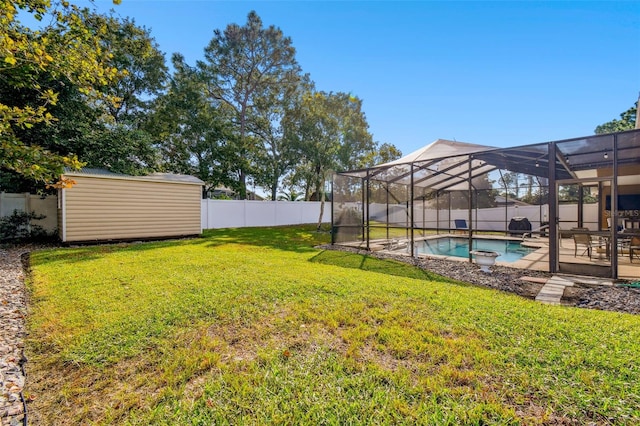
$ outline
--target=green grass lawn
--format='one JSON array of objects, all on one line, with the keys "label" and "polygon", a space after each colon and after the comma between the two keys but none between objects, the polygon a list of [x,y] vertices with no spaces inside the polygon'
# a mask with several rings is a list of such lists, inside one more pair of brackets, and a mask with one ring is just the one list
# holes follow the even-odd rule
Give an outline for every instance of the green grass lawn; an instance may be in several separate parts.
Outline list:
[{"label": "green grass lawn", "polygon": [[311,227],[209,230],[202,239],[47,250],[31,253],[27,396],[32,424],[194,424],[588,424],[640,424],[640,316],[543,305],[508,294],[454,282],[403,264],[344,252],[316,250],[312,246],[329,241],[327,234],[316,234]]}]

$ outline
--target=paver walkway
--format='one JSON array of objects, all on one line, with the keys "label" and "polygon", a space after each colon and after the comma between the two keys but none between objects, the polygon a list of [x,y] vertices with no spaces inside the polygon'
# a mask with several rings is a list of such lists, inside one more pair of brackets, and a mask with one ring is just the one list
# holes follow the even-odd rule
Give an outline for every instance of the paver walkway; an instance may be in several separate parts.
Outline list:
[{"label": "paver walkway", "polygon": [[573,286],[574,282],[566,278],[554,275],[553,277],[549,279],[541,289],[535,299],[537,301],[548,304],[560,304],[564,291],[567,286]]},{"label": "paver walkway", "polygon": [[560,304],[566,287],[573,286],[577,283],[589,285],[605,285],[610,286],[614,284],[610,279],[606,279],[587,277],[582,277],[563,275],[555,275],[548,279],[534,300],[544,303],[558,305]]}]

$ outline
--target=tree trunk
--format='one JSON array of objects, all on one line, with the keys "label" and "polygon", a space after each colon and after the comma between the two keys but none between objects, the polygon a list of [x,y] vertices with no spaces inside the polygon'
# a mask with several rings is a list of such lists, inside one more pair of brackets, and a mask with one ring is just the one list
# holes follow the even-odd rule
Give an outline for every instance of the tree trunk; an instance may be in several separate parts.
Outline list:
[{"label": "tree trunk", "polygon": [[273,180],[271,186],[271,197],[272,201],[276,201],[277,199],[277,195],[279,186],[279,182],[280,176],[283,174],[279,171],[281,170],[278,166],[277,164],[272,164],[273,168],[273,174],[272,178]]},{"label": "tree trunk", "polygon": [[310,193],[311,191],[309,182],[305,182],[304,196],[304,200],[306,201],[310,201],[311,194]]},{"label": "tree trunk", "polygon": [[[248,149],[247,144],[245,137],[247,106],[247,95],[245,94],[244,100],[241,104],[240,115],[240,136],[239,134],[242,149],[241,153],[247,154]],[[241,167],[239,178],[240,188],[240,200],[246,200],[247,198],[246,176],[244,166]]]},{"label": "tree trunk", "polygon": [[323,218],[325,203],[325,195],[324,191],[321,191],[321,185],[325,186],[319,182],[316,188],[316,193],[321,196],[320,197],[321,204],[320,209],[320,214],[318,219],[317,230],[319,233],[321,230],[322,218]]},{"label": "tree trunk", "polygon": [[246,175],[244,171],[245,170],[240,170],[239,176],[240,190],[240,199],[242,200],[246,200],[247,198],[246,176]]}]

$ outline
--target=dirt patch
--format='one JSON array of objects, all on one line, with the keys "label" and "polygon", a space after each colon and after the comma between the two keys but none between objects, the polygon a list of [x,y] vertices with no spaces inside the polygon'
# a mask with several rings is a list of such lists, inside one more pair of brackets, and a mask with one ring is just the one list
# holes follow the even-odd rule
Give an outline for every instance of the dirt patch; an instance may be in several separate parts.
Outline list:
[{"label": "dirt patch", "polygon": [[517,287],[514,292],[519,295],[526,298],[533,299],[537,296],[544,284],[524,281],[522,281]]}]

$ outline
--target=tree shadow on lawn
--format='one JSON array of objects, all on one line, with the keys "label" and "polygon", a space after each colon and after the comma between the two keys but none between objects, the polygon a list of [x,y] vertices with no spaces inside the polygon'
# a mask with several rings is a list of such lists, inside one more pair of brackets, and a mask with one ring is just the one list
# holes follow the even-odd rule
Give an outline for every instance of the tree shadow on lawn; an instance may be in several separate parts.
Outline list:
[{"label": "tree shadow on lawn", "polygon": [[110,253],[126,251],[131,252],[136,252],[152,250],[173,246],[187,244],[202,243],[202,239],[198,237],[193,238],[147,241],[111,242],[90,243],[78,245],[68,246],[49,247],[44,250],[37,250],[29,253],[29,263],[36,261],[36,264],[69,263],[76,263],[100,259],[105,255]]},{"label": "tree shadow on lawn", "polygon": [[462,284],[460,282],[417,267],[394,260],[380,259],[364,254],[359,254],[342,251],[325,250],[313,257],[310,261],[312,262],[336,266],[386,274],[394,276],[410,278],[422,280],[456,284]]},{"label": "tree shadow on lawn", "polygon": [[217,247],[229,244],[235,244],[268,247],[273,249],[305,253],[315,251],[314,246],[327,243],[330,239],[330,234],[326,232],[317,232],[315,225],[293,226],[254,228],[233,228],[205,230],[201,236],[188,238],[148,241],[104,242],[66,247],[49,247],[53,250],[38,251],[32,259],[36,259],[37,264],[47,264],[60,262],[69,263],[75,263],[99,259],[106,254],[117,252],[138,252],[190,245],[200,245],[204,247]]},{"label": "tree shadow on lawn", "polygon": [[216,229],[206,230],[203,234],[203,238],[206,245],[211,246],[219,246],[231,243],[235,244],[268,247],[278,250],[291,251],[299,253],[306,253],[316,251],[315,246],[328,243],[331,235],[327,232],[317,232],[315,225],[308,225],[306,226],[292,226],[272,227],[250,228],[236,228]]}]

